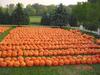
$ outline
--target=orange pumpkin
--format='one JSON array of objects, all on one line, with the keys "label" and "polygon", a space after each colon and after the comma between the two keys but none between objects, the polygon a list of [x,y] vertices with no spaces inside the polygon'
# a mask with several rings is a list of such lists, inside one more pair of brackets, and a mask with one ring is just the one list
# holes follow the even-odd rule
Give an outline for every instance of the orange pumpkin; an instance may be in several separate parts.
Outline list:
[{"label": "orange pumpkin", "polygon": [[45,62],[47,66],[52,66],[52,61],[47,59],[46,61],[45,59]]},{"label": "orange pumpkin", "polygon": [[3,51],[2,53],[2,57],[6,57],[7,55],[7,51]]},{"label": "orange pumpkin", "polygon": [[12,54],[12,56],[17,56],[17,51],[13,51]]},{"label": "orange pumpkin", "polygon": [[18,61],[14,61],[13,66],[16,67],[20,67],[20,62]]},{"label": "orange pumpkin", "polygon": [[18,56],[23,56],[23,51],[21,50],[18,51]]},{"label": "orange pumpkin", "polygon": [[67,59],[65,59],[64,62],[66,64],[70,64],[70,61]]},{"label": "orange pumpkin", "polygon": [[45,66],[46,62],[45,61],[41,59],[40,62],[40,66]]},{"label": "orange pumpkin", "polygon": [[61,58],[58,62],[60,66],[61,64],[61,66],[64,65],[64,62]]},{"label": "orange pumpkin", "polygon": [[7,56],[11,57],[12,55],[12,51],[10,49],[7,53]]},{"label": "orange pumpkin", "polygon": [[92,64],[91,59],[87,59],[86,62],[88,64]]},{"label": "orange pumpkin", "polygon": [[0,62],[3,62],[5,60],[2,58],[0,58]]},{"label": "orange pumpkin", "polygon": [[2,67],[6,67],[7,65],[7,63],[3,61],[1,62],[0,63],[1,68]]},{"label": "orange pumpkin", "polygon": [[42,56],[44,55],[43,52],[39,52],[39,55]]},{"label": "orange pumpkin", "polygon": [[23,62],[24,60],[25,59],[21,56],[19,56],[18,59],[19,62]]},{"label": "orange pumpkin", "polygon": [[21,61],[20,64],[21,67],[25,67],[26,65],[27,64],[23,61]]},{"label": "orange pumpkin", "polygon": [[40,62],[40,61],[36,59],[36,60],[33,61],[33,63],[35,66],[39,66]]},{"label": "orange pumpkin", "polygon": [[2,51],[0,51],[0,58],[2,55]]},{"label": "orange pumpkin", "polygon": [[33,67],[33,61],[29,60],[30,61],[26,61],[26,65],[31,67],[32,65]]},{"label": "orange pumpkin", "polygon": [[59,63],[57,62],[59,61],[53,60],[52,61],[52,65],[54,66],[58,66]]},{"label": "orange pumpkin", "polygon": [[33,55],[36,56],[40,55],[39,54],[39,52],[38,51],[34,51]]},{"label": "orange pumpkin", "polygon": [[23,53],[24,56],[28,56],[28,54],[26,50],[24,50]]},{"label": "orange pumpkin", "polygon": [[25,60],[25,62],[30,61],[32,59],[30,57],[26,57]]},{"label": "orange pumpkin", "polygon": [[14,61],[8,61],[7,64],[8,67],[13,67]]},{"label": "orange pumpkin", "polygon": [[12,57],[12,60],[17,61],[17,58],[16,57]]},{"label": "orange pumpkin", "polygon": [[75,59],[71,59],[70,62],[72,64],[76,64],[76,63]]}]

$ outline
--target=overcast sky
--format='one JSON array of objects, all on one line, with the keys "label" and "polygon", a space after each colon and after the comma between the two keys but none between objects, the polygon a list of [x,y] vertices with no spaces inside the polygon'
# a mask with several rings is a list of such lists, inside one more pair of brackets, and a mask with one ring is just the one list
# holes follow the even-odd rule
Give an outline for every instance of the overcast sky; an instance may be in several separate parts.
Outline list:
[{"label": "overcast sky", "polygon": [[57,5],[61,3],[65,4],[64,5],[77,4],[77,2],[88,1],[86,0],[0,0],[0,6],[6,6],[7,4],[11,4],[11,3],[15,4],[19,2],[24,4],[25,7],[27,4],[32,4],[37,3],[47,5],[53,4]]}]

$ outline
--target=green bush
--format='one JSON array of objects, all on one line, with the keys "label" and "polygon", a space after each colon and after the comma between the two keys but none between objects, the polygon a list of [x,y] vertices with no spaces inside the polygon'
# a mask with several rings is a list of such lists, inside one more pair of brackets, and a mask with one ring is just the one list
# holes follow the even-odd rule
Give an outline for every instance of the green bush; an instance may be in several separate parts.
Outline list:
[{"label": "green bush", "polygon": [[97,30],[99,26],[95,23],[86,23],[82,25],[84,26],[84,27],[89,30],[96,31],[97,31]]}]

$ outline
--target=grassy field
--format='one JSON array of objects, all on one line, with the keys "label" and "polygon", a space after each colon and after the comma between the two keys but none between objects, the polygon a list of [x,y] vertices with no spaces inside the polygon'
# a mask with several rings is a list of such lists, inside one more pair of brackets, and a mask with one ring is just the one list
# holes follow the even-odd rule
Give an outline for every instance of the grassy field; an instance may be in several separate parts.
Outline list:
[{"label": "grassy field", "polygon": [[30,24],[33,25],[39,25],[41,21],[41,16],[30,16]]},{"label": "grassy field", "polygon": [[100,65],[98,64],[94,64],[96,65],[68,65],[64,66],[52,67],[45,67],[47,66],[43,67],[26,67],[12,68],[0,68],[0,75],[100,75],[100,71],[99,71],[100,69]]},{"label": "grassy field", "polygon": [[[46,66],[42,67],[35,67],[37,66],[31,67],[21,67],[15,68],[13,67],[9,68],[11,67],[7,68],[9,67],[5,68],[0,68],[0,75],[100,75],[100,64],[96,64],[94,65],[69,65],[63,66],[49,67]],[[6,31],[1,35],[0,36],[0,40],[1,40],[8,34],[10,33],[8,32],[14,28],[12,27]]]}]

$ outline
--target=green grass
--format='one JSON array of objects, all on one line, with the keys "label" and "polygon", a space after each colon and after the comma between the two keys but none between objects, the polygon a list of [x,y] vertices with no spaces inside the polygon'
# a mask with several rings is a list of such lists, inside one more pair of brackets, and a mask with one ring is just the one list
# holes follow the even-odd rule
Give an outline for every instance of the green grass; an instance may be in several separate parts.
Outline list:
[{"label": "green grass", "polygon": [[[35,67],[37,66],[33,67],[26,67],[12,68],[14,67],[10,68],[0,68],[0,75],[100,75],[100,70],[99,72],[100,68],[100,65],[98,64],[94,64],[96,65],[68,65],[64,66],[50,67],[44,66],[46,67]],[[83,69],[86,67],[88,66],[92,68],[93,69]],[[81,67],[85,67],[83,68]],[[77,68],[78,67],[80,68]]]},{"label": "green grass", "polygon": [[33,25],[40,25],[41,20],[41,16],[30,16],[30,24]]}]

